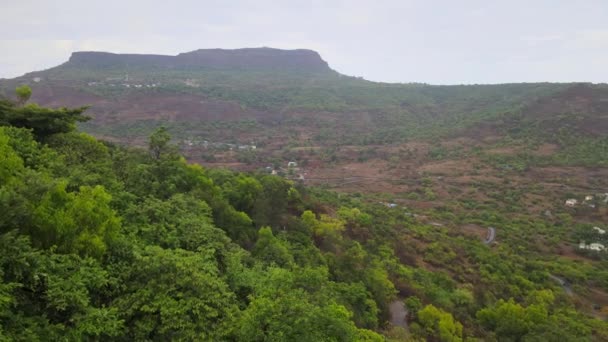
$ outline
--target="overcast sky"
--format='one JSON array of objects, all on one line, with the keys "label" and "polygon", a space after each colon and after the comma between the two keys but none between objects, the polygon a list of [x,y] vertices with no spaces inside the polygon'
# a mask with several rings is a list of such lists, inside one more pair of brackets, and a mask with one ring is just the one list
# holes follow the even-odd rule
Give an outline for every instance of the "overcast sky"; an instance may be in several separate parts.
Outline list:
[{"label": "overcast sky", "polygon": [[14,77],[30,71],[45,69],[65,62],[73,51],[91,50],[124,53],[176,54],[201,48],[236,48],[247,47],[306,48],[318,51],[333,69],[345,74],[363,77],[370,80],[390,82],[423,82],[435,84],[490,83],[546,81],[575,81],[608,82],[608,0],[547,0],[462,1],[445,0],[305,1],[287,0],[283,1],[247,0],[232,1],[180,0],[51,0],[0,0],[0,78]]}]

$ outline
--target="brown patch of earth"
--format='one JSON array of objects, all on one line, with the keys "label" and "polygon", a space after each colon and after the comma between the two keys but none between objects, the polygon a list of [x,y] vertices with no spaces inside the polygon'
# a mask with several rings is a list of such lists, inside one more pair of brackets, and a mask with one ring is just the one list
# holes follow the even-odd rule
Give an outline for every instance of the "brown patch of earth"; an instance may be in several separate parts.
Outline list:
[{"label": "brown patch of earth", "polygon": [[536,150],[532,152],[533,155],[538,156],[549,156],[554,154],[559,150],[559,146],[555,144],[546,143],[541,145],[536,149]]},{"label": "brown patch of earth", "polygon": [[515,147],[501,147],[499,148],[495,148],[486,150],[486,152],[491,154],[506,155],[513,155],[518,153],[521,152],[521,148]]},{"label": "brown patch of earth", "polygon": [[460,231],[468,235],[474,236],[480,238],[478,239],[485,240],[486,238],[488,233],[488,229],[475,224],[466,224],[464,225],[459,227]]},{"label": "brown patch of earth", "polygon": [[591,260],[581,255],[576,252],[576,248],[571,244],[567,243],[562,243],[558,248],[558,249],[557,253],[562,257],[567,259],[588,262]]},{"label": "brown patch of earth", "polygon": [[457,175],[472,172],[473,170],[473,163],[469,160],[449,160],[447,161],[433,162],[425,164],[418,168],[418,171],[421,173],[426,172],[435,175],[445,175],[443,176],[452,175]]}]

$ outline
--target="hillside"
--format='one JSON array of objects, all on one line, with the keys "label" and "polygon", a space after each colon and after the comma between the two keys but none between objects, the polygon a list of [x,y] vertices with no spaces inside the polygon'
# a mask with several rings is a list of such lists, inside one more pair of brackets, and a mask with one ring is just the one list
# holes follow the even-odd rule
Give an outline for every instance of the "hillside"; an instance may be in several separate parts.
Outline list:
[{"label": "hillside", "polygon": [[[522,106],[547,96],[551,96],[577,85],[557,84],[517,84],[461,86],[434,86],[419,84],[384,84],[342,75],[330,69],[317,53],[309,50],[283,50],[263,48],[228,50],[199,50],[174,56],[144,55],[122,55],[93,52],[77,52],[65,63],[49,70],[31,73],[19,78],[2,82],[3,93],[8,94],[21,82],[34,87],[34,102],[50,106],[70,106],[91,105],[90,113],[95,119],[83,128],[93,133],[118,139],[144,137],[160,124],[166,124],[177,137],[209,135],[210,125],[237,125],[244,122],[256,126],[250,133],[260,136],[281,129],[287,130],[294,127],[316,131],[318,138],[338,143],[359,144],[403,142],[413,138],[442,136],[504,114],[516,111]],[[230,133],[214,127],[212,139],[225,138]],[[325,130],[339,134],[325,134]]]},{"label": "hillside", "polygon": [[269,70],[295,70],[307,72],[326,72],[330,70],[326,62],[322,60],[318,53],[308,50],[283,50],[268,48],[250,48],[246,49],[229,50],[219,49],[202,49],[185,53],[181,53],[176,56],[127,54],[117,54],[98,52],[79,52],[73,53],[69,60],[63,67],[78,69],[106,69],[111,70],[120,69],[127,70],[131,67],[135,69],[145,69],[149,68],[158,69],[189,70],[197,68],[214,69]]},{"label": "hillside", "polygon": [[63,65],[0,83],[6,97],[15,99],[15,86],[27,83],[34,89],[28,105],[26,88],[19,101],[0,101],[0,211],[10,214],[0,218],[0,337],[32,340],[49,338],[121,340],[358,341],[463,341],[599,341],[608,340],[608,158],[608,87],[603,84],[518,84],[444,86],[377,83],[338,74],[316,53],[306,50],[288,51],[266,49],[202,50],[171,56],[76,53]]}]

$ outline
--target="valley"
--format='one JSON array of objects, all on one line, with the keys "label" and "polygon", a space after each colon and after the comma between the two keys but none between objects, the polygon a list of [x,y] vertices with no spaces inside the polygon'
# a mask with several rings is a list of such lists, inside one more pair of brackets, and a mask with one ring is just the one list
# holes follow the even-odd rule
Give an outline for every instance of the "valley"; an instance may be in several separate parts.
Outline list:
[{"label": "valley", "polygon": [[[165,210],[167,216],[188,206],[175,197],[185,193],[206,204],[214,223],[237,245],[253,257],[242,262],[249,279],[228,279],[243,311],[252,310],[251,302],[271,296],[259,284],[267,282],[280,293],[279,279],[287,278],[293,292],[302,291],[314,306],[327,297],[338,298],[359,329],[377,332],[389,340],[451,340],[434,328],[437,321],[453,326],[448,333],[457,340],[559,340],[560,335],[579,340],[608,340],[608,239],[601,231],[608,230],[608,85],[536,83],[445,86],[377,83],[337,73],[315,51],[262,49],[199,50],[174,56],[113,54],[92,52],[75,53],[64,65],[0,82],[0,94],[12,99],[15,86],[26,84],[32,88],[31,102],[50,108],[86,106],[90,121],[78,123],[78,129],[106,142],[108,153],[79,142],[82,155],[73,156],[62,140],[48,142],[70,167],[82,159],[87,170],[67,172],[66,181],[72,187],[96,185],[96,163],[90,156],[98,153],[115,181],[101,181],[119,200],[111,205],[130,229],[131,238],[166,247],[182,238],[172,236],[162,242],[135,227],[143,222],[152,226],[165,219],[139,217],[131,207],[157,206],[150,198],[175,201],[180,209]],[[166,127],[167,165],[157,163],[139,150],[152,148],[152,137]],[[27,164],[29,154],[13,147]],[[10,124],[22,128],[22,121],[15,120]],[[394,320],[393,311],[406,318]],[[255,272],[257,284],[249,284]],[[299,280],[299,272],[310,272]],[[595,242],[596,249],[584,247]]]}]

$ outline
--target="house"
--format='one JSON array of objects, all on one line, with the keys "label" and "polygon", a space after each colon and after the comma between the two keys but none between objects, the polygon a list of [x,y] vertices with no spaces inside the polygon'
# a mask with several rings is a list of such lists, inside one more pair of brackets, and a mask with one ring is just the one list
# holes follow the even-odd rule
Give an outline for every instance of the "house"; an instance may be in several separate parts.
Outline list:
[{"label": "house", "polygon": [[605,246],[603,244],[599,243],[592,243],[587,245],[585,242],[580,242],[579,247],[579,249],[585,249],[595,251],[601,251],[605,250]]},{"label": "house", "polygon": [[295,161],[292,161],[288,162],[287,166],[288,168],[292,168],[297,167],[297,163]]},{"label": "house", "polygon": [[593,227],[593,229],[597,231],[600,234],[605,234],[606,232],[605,230],[600,228],[601,227]]},{"label": "house", "polygon": [[575,199],[567,199],[565,203],[566,206],[571,207],[575,207],[578,203],[579,202]]},{"label": "house", "polygon": [[587,249],[598,251],[601,251],[605,249],[605,246],[603,244],[597,243],[591,243],[591,244],[587,246]]},{"label": "house", "polygon": [[591,201],[595,198],[591,195],[587,195],[586,197],[585,195],[585,201]]},{"label": "house", "polygon": [[39,83],[42,79],[41,77],[34,77],[33,80],[35,83]]}]

